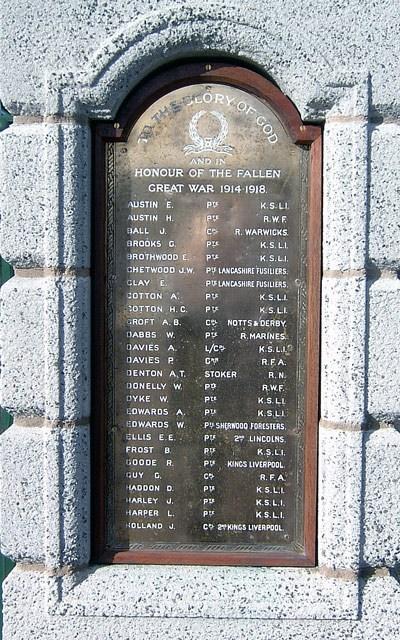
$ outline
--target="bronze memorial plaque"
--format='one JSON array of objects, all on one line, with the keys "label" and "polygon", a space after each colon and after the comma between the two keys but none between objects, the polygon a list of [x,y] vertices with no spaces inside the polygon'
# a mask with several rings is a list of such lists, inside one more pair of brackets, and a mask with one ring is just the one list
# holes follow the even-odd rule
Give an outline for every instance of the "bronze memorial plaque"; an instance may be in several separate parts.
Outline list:
[{"label": "bronze memorial plaque", "polygon": [[[310,194],[312,142],[320,135],[318,127],[304,127],[293,107],[286,119],[279,111],[278,89],[253,72],[243,70],[271,88],[275,101],[237,81],[223,81],[216,73],[153,90],[154,100],[142,100],[142,108],[122,134],[122,124],[114,124],[115,138],[103,136],[105,278],[104,309],[104,436],[103,549],[115,561],[223,564],[313,564],[315,508],[315,442],[318,324],[312,305],[318,304],[318,224],[310,250],[310,209],[319,199],[319,181],[314,195]],[[296,126],[311,137],[293,141]],[[317,272],[310,276],[312,259],[316,258]]]}]

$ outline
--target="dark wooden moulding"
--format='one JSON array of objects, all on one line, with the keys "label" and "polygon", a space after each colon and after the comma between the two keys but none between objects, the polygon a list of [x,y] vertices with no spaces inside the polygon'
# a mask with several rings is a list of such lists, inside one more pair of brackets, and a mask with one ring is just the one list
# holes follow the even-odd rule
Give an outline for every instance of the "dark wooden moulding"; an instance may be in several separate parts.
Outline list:
[{"label": "dark wooden moulding", "polygon": [[[169,68],[151,76],[134,89],[122,105],[114,121],[97,121],[92,123],[93,144],[92,245],[92,404],[91,427],[92,499],[92,562],[99,563],[207,565],[293,566],[314,566],[316,562],[317,429],[318,417],[319,377],[320,286],[322,158],[322,127],[304,124],[295,106],[274,84],[255,71],[227,62],[203,61],[189,63]],[[170,91],[187,85],[210,82],[220,83],[236,87],[256,96],[270,105],[277,114],[295,144],[308,145],[310,149],[308,244],[307,304],[308,308],[306,335],[306,388],[304,444],[305,448],[304,481],[304,554],[284,552],[257,553],[197,552],[163,550],[115,551],[106,548],[106,370],[106,278],[105,143],[110,142],[126,141],[135,122],[152,103]]]}]

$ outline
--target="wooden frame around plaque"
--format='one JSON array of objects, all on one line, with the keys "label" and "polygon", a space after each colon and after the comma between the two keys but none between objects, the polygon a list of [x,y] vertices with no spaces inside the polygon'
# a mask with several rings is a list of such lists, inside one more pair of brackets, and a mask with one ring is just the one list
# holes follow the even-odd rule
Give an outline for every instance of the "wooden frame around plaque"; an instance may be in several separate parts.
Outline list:
[{"label": "wooden frame around plaque", "polygon": [[[92,314],[92,408],[91,431],[92,473],[92,558],[94,562],[168,564],[283,566],[311,566],[315,565],[316,533],[317,426],[318,412],[321,212],[321,127],[304,124],[292,103],[273,83],[249,68],[214,60],[181,64],[153,74],[132,91],[121,107],[114,122],[93,122]],[[170,421],[165,430],[178,449],[169,469],[156,431],[142,429],[152,446],[152,459],[138,453],[121,455],[129,434],[121,417],[124,382],[122,324],[131,321],[124,299],[131,295],[123,290],[125,265],[124,251],[129,240],[121,222],[127,208],[126,193],[142,202],[152,186],[138,177],[133,187],[129,176],[142,173],[138,149],[146,147],[146,162],[171,167],[171,146],[175,146],[181,193],[161,193],[158,201],[165,217],[175,205],[178,221],[168,237],[176,250],[175,265],[194,264],[198,279],[174,280],[170,287],[185,298],[181,320],[186,332],[173,349],[183,351],[187,362],[186,399],[177,401],[171,390],[167,403],[192,409],[194,416],[183,436]],[[259,242],[242,237],[247,233],[262,234],[270,217],[261,215],[259,194],[267,180],[233,181],[234,175],[246,175],[239,163],[254,153],[260,167],[267,157],[275,157],[281,169],[261,175],[277,179],[268,183],[269,199],[281,191],[294,208],[288,227],[291,244],[286,258],[272,249],[268,259],[273,272],[279,256],[288,261],[286,285],[294,308],[288,306],[287,323],[278,336],[295,344],[287,357],[290,382],[282,386],[289,405],[283,440],[287,449],[251,448],[248,428],[279,423],[257,422],[257,393],[252,401],[252,389],[272,370],[258,364],[256,354],[264,348],[257,336],[270,335],[227,328],[229,323],[255,327],[255,296],[256,276],[248,276],[246,291],[202,289],[205,270],[221,263],[197,246],[207,235],[204,198],[184,195],[190,166],[194,175],[199,161],[217,167],[231,166],[222,181],[207,179],[219,196],[222,223],[215,228],[225,270],[234,273],[232,254],[251,275],[257,271]],[[143,506],[125,510],[138,515],[134,521],[124,520],[121,469],[147,459],[159,470],[150,477],[168,476],[179,502],[171,534],[171,511],[159,505],[168,499],[165,481],[161,478],[156,499],[140,489],[126,500]],[[286,456],[288,468],[281,490],[286,492],[279,511],[262,495],[268,510],[254,512],[265,526],[261,535],[259,521],[241,525],[239,520],[250,522],[257,497],[254,493],[263,474],[240,469],[228,470],[228,464],[282,464],[274,455]],[[236,380],[215,383],[215,409],[205,408],[228,422],[207,421],[201,424],[204,378],[199,379],[197,359],[204,360],[203,346],[225,350],[219,359],[220,376],[236,375]],[[214,464],[203,456],[213,455],[221,487],[216,486],[215,510],[207,510],[197,464]],[[222,331],[216,343],[202,338],[200,323],[206,320],[203,291],[224,303],[214,312]],[[168,384],[167,347],[160,343],[156,358],[144,356],[142,362],[156,362]],[[150,381],[143,411],[165,415]],[[157,221],[153,224],[130,228],[161,246]],[[152,313],[152,328],[173,321],[160,307],[142,305]],[[157,289],[136,288],[136,296],[158,298]],[[274,147],[276,131],[285,132],[285,145],[282,151]],[[239,435],[249,451],[244,462],[238,459],[243,449],[233,443]],[[205,437],[220,443],[212,455],[203,446]],[[145,322],[141,306],[129,306],[137,310],[135,322]],[[250,312],[250,319],[232,321],[239,306],[242,317]],[[152,255],[131,253],[145,265]],[[143,527],[144,533],[124,532],[124,527]],[[269,533],[268,527],[286,527],[286,533]],[[194,212],[193,226],[185,226],[189,210]],[[271,481],[263,486],[266,493],[279,486]],[[221,279],[206,282],[223,288],[227,282]],[[204,375],[213,376],[212,365],[203,365]],[[151,447],[126,447],[125,451],[145,451]],[[219,434],[220,424],[234,431]],[[127,411],[139,411],[131,399]],[[150,371],[138,365],[135,375]],[[231,276],[230,286],[238,285],[238,277]],[[226,231],[234,218],[237,229]],[[250,169],[256,177],[263,169]],[[275,342],[265,341],[273,351]],[[133,130],[132,150],[128,143]],[[155,202],[154,192],[147,199]],[[126,344],[133,349],[134,339]],[[144,203],[140,211],[149,211]]]}]

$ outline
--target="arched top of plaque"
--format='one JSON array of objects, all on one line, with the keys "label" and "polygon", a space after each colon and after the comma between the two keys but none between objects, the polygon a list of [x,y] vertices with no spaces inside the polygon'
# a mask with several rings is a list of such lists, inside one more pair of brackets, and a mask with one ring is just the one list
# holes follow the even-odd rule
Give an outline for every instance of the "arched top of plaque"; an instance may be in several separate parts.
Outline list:
[{"label": "arched top of plaque", "polygon": [[297,109],[291,101],[277,86],[260,74],[248,68],[227,62],[208,62],[203,61],[181,64],[161,71],[147,78],[129,95],[120,108],[114,124],[104,124],[101,133],[103,137],[112,140],[126,140],[134,124],[147,108],[160,98],[175,90],[189,85],[204,84],[215,84],[231,86],[244,91],[260,99],[270,107],[278,118],[294,144],[312,144],[321,134],[321,129],[317,126],[304,124]]}]

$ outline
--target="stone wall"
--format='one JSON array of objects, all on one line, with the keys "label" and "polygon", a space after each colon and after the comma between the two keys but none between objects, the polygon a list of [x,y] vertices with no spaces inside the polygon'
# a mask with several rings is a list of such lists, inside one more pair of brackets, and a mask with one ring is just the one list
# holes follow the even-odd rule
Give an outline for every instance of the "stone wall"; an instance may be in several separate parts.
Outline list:
[{"label": "stone wall", "polygon": [[[298,0],[202,1],[51,0],[41,3],[3,1],[1,60],[8,60],[0,72],[0,97],[15,119],[11,127],[0,134],[0,206],[2,218],[0,254],[15,267],[15,276],[1,289],[1,323],[2,405],[14,415],[14,424],[1,438],[1,551],[19,563],[5,583],[5,640],[76,638],[108,639],[175,638],[295,638],[377,640],[397,637],[399,623],[400,516],[398,507],[399,465],[399,320],[400,310],[399,249],[400,142],[399,21],[396,3],[329,0],[315,5]],[[112,119],[126,95],[150,72],[165,63],[199,56],[208,59],[222,56],[252,64],[272,79],[292,99],[306,122],[324,122],[321,414],[319,442],[318,565],[315,569],[278,569],[239,567],[90,566],[89,463],[90,382],[89,359],[90,301],[90,119]]]}]

